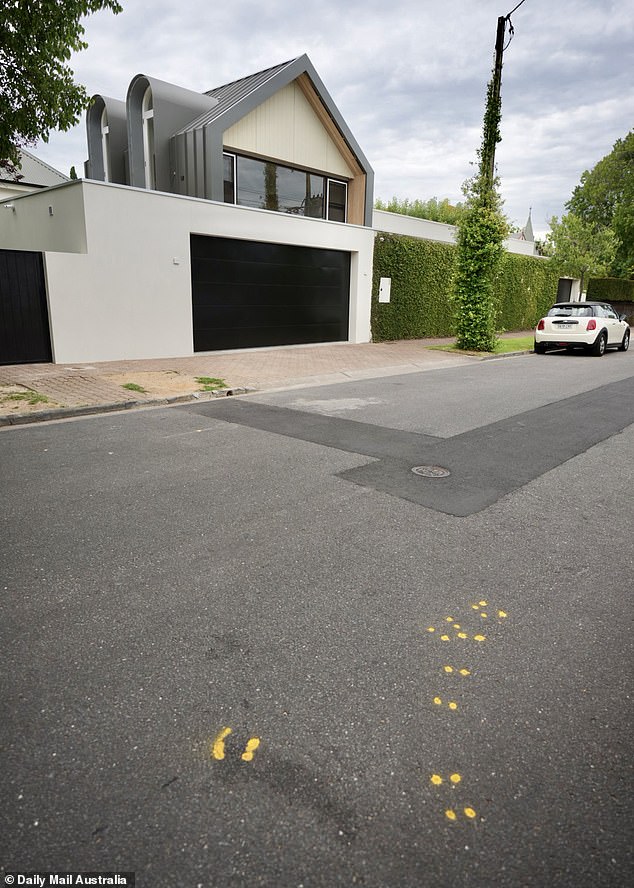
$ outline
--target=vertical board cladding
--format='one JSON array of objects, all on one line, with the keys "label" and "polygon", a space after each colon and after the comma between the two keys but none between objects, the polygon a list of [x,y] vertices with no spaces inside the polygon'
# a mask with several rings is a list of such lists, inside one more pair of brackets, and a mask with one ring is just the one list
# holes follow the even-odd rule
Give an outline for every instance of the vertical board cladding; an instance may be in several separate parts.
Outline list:
[{"label": "vertical board cladding", "polygon": [[192,235],[191,244],[194,351],[342,341],[348,340],[350,284],[350,256],[349,252],[301,246]]},{"label": "vertical board cladding", "polygon": [[0,250],[0,364],[51,362],[52,358],[48,315],[42,257],[41,253],[6,250]]}]

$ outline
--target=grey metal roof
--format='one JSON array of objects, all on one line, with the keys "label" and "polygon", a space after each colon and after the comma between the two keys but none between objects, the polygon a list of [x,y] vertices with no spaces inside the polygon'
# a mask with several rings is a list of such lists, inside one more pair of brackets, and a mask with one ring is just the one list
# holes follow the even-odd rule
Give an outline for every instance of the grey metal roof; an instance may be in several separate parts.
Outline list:
[{"label": "grey metal roof", "polygon": [[180,134],[195,130],[210,124],[222,116],[231,108],[243,100],[280,72],[297,60],[293,59],[262,71],[207,91],[205,94],[218,100],[218,105],[189,123],[176,134]]},{"label": "grey metal roof", "polygon": [[21,149],[20,156],[20,162],[18,168],[19,173],[22,177],[15,183],[21,185],[31,185],[40,187],[44,187],[56,185],[69,181],[69,177],[56,170],[26,150]]}]

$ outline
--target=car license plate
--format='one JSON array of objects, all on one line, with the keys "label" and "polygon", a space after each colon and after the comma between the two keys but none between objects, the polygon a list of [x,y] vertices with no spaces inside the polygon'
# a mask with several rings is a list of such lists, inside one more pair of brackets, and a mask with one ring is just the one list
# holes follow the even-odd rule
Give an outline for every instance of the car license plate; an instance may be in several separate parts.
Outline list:
[{"label": "car license plate", "polygon": [[558,324],[557,327],[558,330],[568,330],[573,329],[573,325],[571,324],[567,324],[563,323],[565,324]]}]

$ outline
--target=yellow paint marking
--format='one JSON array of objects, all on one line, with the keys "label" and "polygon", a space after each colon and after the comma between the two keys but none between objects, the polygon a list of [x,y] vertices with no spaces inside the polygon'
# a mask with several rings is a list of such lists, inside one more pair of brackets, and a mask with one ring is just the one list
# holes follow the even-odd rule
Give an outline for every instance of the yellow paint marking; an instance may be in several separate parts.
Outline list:
[{"label": "yellow paint marking", "polygon": [[213,759],[222,760],[225,758],[225,746],[224,741],[227,736],[232,733],[232,729],[228,727],[224,727],[217,735],[213,743],[212,752]]},{"label": "yellow paint marking", "polygon": [[438,705],[442,705],[442,699],[439,697],[435,697],[433,700],[434,704]]},{"label": "yellow paint marking", "polygon": [[441,776],[436,774],[432,774],[430,778],[432,784],[436,785],[440,785],[444,782]]},{"label": "yellow paint marking", "polygon": [[448,616],[444,619],[446,619],[446,622],[450,622],[450,623],[454,622],[454,618],[452,616]]},{"label": "yellow paint marking", "polygon": [[252,760],[256,751],[260,744],[260,739],[256,737],[248,739],[247,745],[244,752],[241,757],[243,761],[247,762]]},{"label": "yellow paint marking", "polygon": [[480,605],[476,604],[471,605],[472,609],[477,610],[479,609]]},{"label": "yellow paint marking", "polygon": [[458,818],[454,810],[449,809],[445,811],[446,818],[447,817],[450,821],[454,821]]},{"label": "yellow paint marking", "polygon": [[466,633],[462,632],[458,632],[460,633],[457,633],[457,637],[462,638],[460,639],[465,639],[468,637]]},{"label": "yellow paint marking", "polygon": [[448,707],[452,710],[456,710],[458,707],[457,703],[453,702],[449,702],[448,705]]},{"label": "yellow paint marking", "polygon": [[428,632],[433,633],[435,631],[435,627],[431,626],[427,628],[427,630]]},{"label": "yellow paint marking", "polygon": [[474,639],[475,640],[479,642],[482,641],[486,640],[486,637],[482,635],[478,634],[473,637]]},{"label": "yellow paint marking", "polygon": [[472,819],[476,817],[476,811],[473,809],[469,807],[465,807],[464,809],[464,813],[467,817]]},{"label": "yellow paint marking", "polygon": [[452,673],[454,670],[452,666],[446,665],[443,668],[446,673]]},{"label": "yellow paint marking", "polygon": [[483,618],[487,618],[488,614],[484,612],[480,612],[480,616]]},{"label": "yellow paint marking", "polygon": [[460,774],[456,773],[450,775],[450,781],[455,784],[459,783],[462,779]]},{"label": "yellow paint marking", "polygon": [[479,605],[483,607],[487,606],[487,601],[483,600],[482,599],[479,603]]},{"label": "yellow paint marking", "polygon": [[507,613],[502,610],[498,610],[498,617],[501,618],[505,618],[507,617]]},{"label": "yellow paint marking", "polygon": [[447,635],[442,635],[441,638],[442,641],[449,641],[450,639],[451,638]]},{"label": "yellow paint marking", "polygon": [[463,676],[467,676],[471,674],[471,673],[468,669],[464,668],[459,670],[461,675]]},{"label": "yellow paint marking", "polygon": [[456,623],[454,623],[452,628],[459,629],[461,628],[460,624]]}]

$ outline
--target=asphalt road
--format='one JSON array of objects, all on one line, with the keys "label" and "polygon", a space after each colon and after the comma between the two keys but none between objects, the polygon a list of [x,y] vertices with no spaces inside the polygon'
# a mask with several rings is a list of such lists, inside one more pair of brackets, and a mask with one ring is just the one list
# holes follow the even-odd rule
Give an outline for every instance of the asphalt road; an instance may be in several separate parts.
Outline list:
[{"label": "asphalt road", "polygon": [[[568,355],[527,356],[416,374],[2,430],[1,650],[3,699],[0,852],[2,871],[134,871],[142,888],[327,888],[359,885],[365,888],[623,886],[632,883],[632,667],[634,352],[595,359]],[[447,469],[447,477],[421,477],[410,470],[423,464]]]}]

